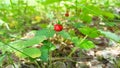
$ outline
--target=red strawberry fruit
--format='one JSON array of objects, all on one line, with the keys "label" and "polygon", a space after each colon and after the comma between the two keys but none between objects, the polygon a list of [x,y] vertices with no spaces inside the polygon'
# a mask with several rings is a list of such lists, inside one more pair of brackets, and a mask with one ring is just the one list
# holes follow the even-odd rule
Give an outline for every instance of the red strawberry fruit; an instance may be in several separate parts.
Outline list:
[{"label": "red strawberry fruit", "polygon": [[67,13],[64,15],[67,17],[69,17],[69,14]]},{"label": "red strawberry fruit", "polygon": [[58,32],[62,31],[63,27],[61,24],[55,24],[54,26],[54,30]]},{"label": "red strawberry fruit", "polygon": [[69,17],[69,13],[68,10],[65,14],[66,17]]}]

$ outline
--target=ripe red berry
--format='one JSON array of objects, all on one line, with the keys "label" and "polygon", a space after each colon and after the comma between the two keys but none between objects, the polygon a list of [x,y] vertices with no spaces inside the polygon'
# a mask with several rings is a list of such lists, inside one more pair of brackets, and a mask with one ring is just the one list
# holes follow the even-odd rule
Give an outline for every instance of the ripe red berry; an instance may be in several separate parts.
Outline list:
[{"label": "ripe red berry", "polygon": [[55,24],[54,26],[54,30],[58,32],[61,31],[62,31],[63,27],[63,26],[59,24]]},{"label": "ripe red berry", "polygon": [[66,17],[69,17],[69,13],[67,11],[65,14]]}]

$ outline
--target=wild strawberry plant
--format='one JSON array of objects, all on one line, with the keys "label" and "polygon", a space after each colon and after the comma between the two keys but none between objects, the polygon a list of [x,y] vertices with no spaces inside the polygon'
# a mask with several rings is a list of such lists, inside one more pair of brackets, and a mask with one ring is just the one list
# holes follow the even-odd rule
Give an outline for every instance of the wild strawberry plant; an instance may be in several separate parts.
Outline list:
[{"label": "wild strawberry plant", "polygon": [[[0,64],[2,64],[1,62],[2,62],[8,52],[12,54],[13,53],[17,56],[21,58],[28,58],[31,60],[35,60],[39,59],[43,61],[48,61],[50,58],[50,53],[56,50],[57,48],[56,44],[51,41],[54,37],[55,36],[59,36],[63,38],[63,40],[69,40],[73,45],[74,46],[72,51],[71,51],[67,57],[71,57],[74,52],[78,49],[85,50],[89,50],[96,47],[94,46],[96,46],[92,40],[89,39],[93,39],[102,36],[106,37],[117,42],[120,42],[120,37],[114,33],[109,31],[105,31],[103,27],[107,27],[110,22],[108,21],[114,21],[115,17],[120,18],[119,16],[116,16],[116,15],[110,8],[112,2],[110,0],[109,2],[103,1],[105,2],[98,1],[98,2],[94,0],[93,1],[87,0],[74,0],[66,1],[68,0],[63,1],[57,0],[42,0],[37,2],[37,0],[34,2],[38,4],[32,4],[28,1],[29,2],[23,1],[24,0],[14,2],[13,0],[10,0],[9,3],[5,4],[2,3],[7,1],[1,1],[0,5],[1,5],[4,7],[0,7],[0,16],[0,30],[0,49],[2,52],[2,54],[0,58]],[[36,25],[41,28],[38,29],[33,31],[34,35],[32,38],[28,38],[22,39],[21,38],[26,31],[32,30],[32,27],[36,27]],[[47,19],[51,20],[46,22],[41,21],[41,18],[45,18],[45,20],[49,20]],[[113,7],[118,6],[118,4],[116,0],[114,5],[113,3]],[[115,22],[108,26],[114,26],[114,24],[118,24]],[[101,27],[100,22],[104,22],[104,26],[103,24]],[[55,20],[59,20],[58,24]],[[105,4],[100,4],[103,2]],[[67,20],[68,21],[63,21],[63,20]],[[41,10],[41,11],[39,10],[40,8]],[[61,38],[57,39],[58,40]],[[61,5],[62,3],[62,7]],[[63,11],[63,15],[62,13]],[[47,14],[48,12],[48,16]]]}]

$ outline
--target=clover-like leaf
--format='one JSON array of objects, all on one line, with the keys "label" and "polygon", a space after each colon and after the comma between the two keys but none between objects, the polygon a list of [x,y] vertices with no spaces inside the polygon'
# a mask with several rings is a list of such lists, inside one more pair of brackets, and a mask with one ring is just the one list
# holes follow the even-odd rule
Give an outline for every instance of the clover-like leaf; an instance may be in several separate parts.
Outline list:
[{"label": "clover-like leaf", "polygon": [[59,32],[58,34],[62,36],[63,38],[67,39],[71,39],[71,38],[68,32],[67,32],[63,30],[64,31]]},{"label": "clover-like leaf", "polygon": [[75,45],[75,46],[80,48],[81,49],[87,50],[91,49],[95,47],[95,45],[92,41],[86,40],[86,39],[82,41],[83,40],[77,37],[73,37],[72,40],[72,41]]},{"label": "clover-like leaf", "polygon": [[93,38],[97,37],[101,34],[99,32],[96,28],[84,27],[82,28],[80,28],[79,31],[85,35],[88,35],[88,37]]}]

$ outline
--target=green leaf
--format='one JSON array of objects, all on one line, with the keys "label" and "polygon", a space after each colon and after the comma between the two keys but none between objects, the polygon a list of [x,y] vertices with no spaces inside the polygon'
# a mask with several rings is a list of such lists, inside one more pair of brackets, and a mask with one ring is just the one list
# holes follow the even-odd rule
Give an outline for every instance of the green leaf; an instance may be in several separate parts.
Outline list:
[{"label": "green leaf", "polygon": [[63,30],[64,31],[59,32],[58,34],[62,36],[63,38],[67,39],[71,39],[70,35],[67,33],[69,32],[67,32]]},{"label": "green leaf", "polygon": [[43,43],[44,45],[40,48],[41,54],[40,59],[42,59],[42,61],[48,61],[49,56],[49,52],[50,52],[56,49],[56,48],[52,43],[47,40],[46,39]]},{"label": "green leaf", "polygon": [[82,39],[77,38],[79,37],[74,37],[73,36],[72,41],[75,45],[75,46],[80,48],[81,49],[88,50],[94,48],[95,46],[93,42],[88,40],[83,40],[85,41],[81,42]]},{"label": "green leaf", "polygon": [[[74,37],[73,36],[72,41],[75,45],[75,46],[79,45],[80,39],[78,37]],[[79,41],[79,42],[78,43],[78,41]]]},{"label": "green leaf", "polygon": [[10,45],[16,47],[14,48],[20,49],[30,46],[34,46],[32,45],[38,44],[44,41],[45,39],[46,41],[46,37],[44,36],[36,36],[30,39],[22,40],[18,40],[10,43]]},{"label": "green leaf", "polygon": [[41,4],[47,5],[52,4],[56,2],[60,2],[62,0],[47,0]]},{"label": "green leaf", "polygon": [[50,51],[54,51],[56,49],[55,45],[52,45],[49,50]]},{"label": "green leaf", "polygon": [[110,12],[105,11],[101,14],[104,14],[102,15],[108,17],[108,19],[114,19],[114,14]]},{"label": "green leaf", "polygon": [[84,21],[85,22],[90,23],[92,21],[92,17],[87,14],[81,14],[80,17],[80,19]]},{"label": "green leaf", "polygon": [[84,28],[80,28],[79,31],[85,35],[87,35],[91,38],[94,38],[99,36],[100,35],[99,31],[95,28],[83,27]]},{"label": "green leaf", "polygon": [[116,26],[116,23],[114,22],[106,22],[105,24],[106,26],[110,26],[111,27]]},{"label": "green leaf", "polygon": [[6,55],[4,54],[5,55],[1,55],[0,58],[0,66],[1,66],[4,59]]},{"label": "green leaf", "polygon": [[98,30],[104,35],[105,35],[105,37],[109,38],[117,42],[120,42],[120,36],[119,36],[114,33],[107,31]]},{"label": "green leaf", "polygon": [[80,28],[84,26],[84,24],[82,23],[77,23],[79,22],[75,23],[72,25],[76,28]]},{"label": "green leaf", "polygon": [[78,46],[82,49],[88,50],[94,48],[95,48],[95,46],[93,42],[88,40],[85,40]]},{"label": "green leaf", "polygon": [[43,42],[44,46],[48,47],[46,48],[50,50],[48,51],[52,51],[56,49],[55,45],[51,44],[53,43],[47,40],[46,40],[44,41]]},{"label": "green leaf", "polygon": [[0,43],[0,50],[2,50],[4,46],[4,45],[1,41]]},{"label": "green leaf", "polygon": [[8,48],[4,43],[0,42],[0,50],[1,50],[3,54],[7,51],[11,51],[9,50],[8,49]]},{"label": "green leaf", "polygon": [[36,58],[41,56],[41,53],[39,49],[37,48],[26,48],[22,50],[22,52],[30,56],[27,56],[19,52],[16,52],[16,54],[17,56],[25,58],[31,56],[29,57]]},{"label": "green leaf", "polygon": [[76,36],[75,31],[73,30],[69,30],[69,33],[71,37],[74,36]]},{"label": "green leaf", "polygon": [[49,55],[49,50],[47,46],[43,46],[40,48],[41,54],[40,59],[42,59],[42,61],[48,61]]},{"label": "green leaf", "polygon": [[52,29],[43,29],[41,30],[40,30],[36,32],[36,36],[45,36],[46,38],[53,37],[53,36],[55,33],[56,32]]},{"label": "green leaf", "polygon": [[[84,5],[86,6],[82,7],[82,10],[83,14],[91,14],[95,16],[100,16],[103,11],[101,10],[100,6],[90,5]],[[91,10],[91,8],[92,8],[92,9]],[[87,18],[86,17],[86,19],[87,19]]]}]

